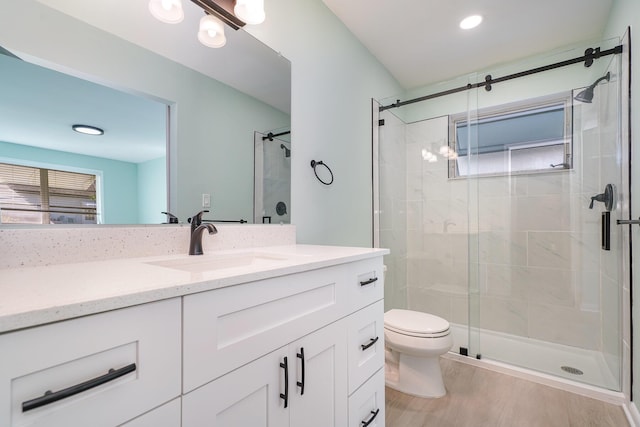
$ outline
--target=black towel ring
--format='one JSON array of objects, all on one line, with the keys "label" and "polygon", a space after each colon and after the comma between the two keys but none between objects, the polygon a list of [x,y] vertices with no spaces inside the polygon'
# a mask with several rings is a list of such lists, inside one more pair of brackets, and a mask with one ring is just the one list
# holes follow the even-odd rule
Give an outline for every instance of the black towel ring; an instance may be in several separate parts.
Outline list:
[{"label": "black towel ring", "polygon": [[[326,165],[322,160],[318,161],[312,160],[310,164],[313,169],[314,169],[314,173],[316,177],[322,184],[326,185],[330,185],[334,182],[334,177],[332,172],[328,165]],[[321,179],[318,175],[316,168],[319,164],[325,167],[329,172],[331,176],[331,181],[327,182]]]}]

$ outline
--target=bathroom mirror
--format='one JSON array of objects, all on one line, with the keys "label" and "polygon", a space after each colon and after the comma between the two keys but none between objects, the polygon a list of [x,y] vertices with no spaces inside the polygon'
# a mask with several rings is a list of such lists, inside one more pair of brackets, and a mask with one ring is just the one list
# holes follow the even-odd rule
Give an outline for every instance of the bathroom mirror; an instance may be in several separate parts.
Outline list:
[{"label": "bathroom mirror", "polygon": [[[230,221],[243,219],[254,222],[254,133],[290,128],[290,62],[242,30],[236,32],[226,27],[227,45],[219,50],[199,45],[195,36],[202,10],[184,1],[185,19],[180,25],[168,25],[155,21],[148,12],[147,1],[97,0],[89,4],[81,0],[25,0],[5,3],[0,8],[0,46],[21,59],[0,54],[3,85],[37,89],[31,96],[35,108],[20,104],[25,119],[0,118],[0,138],[5,144],[0,151],[0,164],[20,150],[23,164],[44,164],[55,170],[61,159],[36,150],[75,151],[66,144],[75,138],[85,142],[84,147],[73,153],[76,160],[84,156],[134,163],[154,161],[153,169],[142,167],[129,175],[146,176],[146,180],[108,182],[108,173],[102,172],[102,201],[105,205],[102,224],[161,223],[167,219],[160,211],[170,210],[183,222],[203,207],[203,195],[208,194],[212,202],[208,219]],[[113,135],[114,125],[105,125],[105,136],[79,136],[68,130],[75,121],[100,127],[101,120],[88,115],[89,108],[76,108],[85,114],[76,120],[65,118],[56,131],[48,132],[50,139],[62,131],[67,133],[64,143],[56,140],[50,147],[26,147],[29,129],[8,131],[8,127],[19,122],[43,123],[63,110],[64,103],[80,106],[79,92],[94,100],[93,107],[109,116],[117,113],[129,119],[128,127],[137,122],[135,140],[120,136],[117,141],[125,147],[100,142]],[[7,78],[10,67],[10,63],[23,77],[34,76],[36,81],[18,83]],[[102,171],[92,163],[84,165],[75,161],[71,170]],[[109,189],[120,196],[122,205],[109,205]],[[45,71],[65,81],[46,86]],[[0,111],[18,112],[15,104],[0,106]],[[100,154],[99,144],[110,146],[111,154]],[[73,79],[77,80],[81,90],[64,86]],[[61,100],[64,92],[74,95],[71,102]],[[38,71],[24,72],[28,67],[37,67]],[[115,215],[126,211],[136,211],[129,215]]]}]

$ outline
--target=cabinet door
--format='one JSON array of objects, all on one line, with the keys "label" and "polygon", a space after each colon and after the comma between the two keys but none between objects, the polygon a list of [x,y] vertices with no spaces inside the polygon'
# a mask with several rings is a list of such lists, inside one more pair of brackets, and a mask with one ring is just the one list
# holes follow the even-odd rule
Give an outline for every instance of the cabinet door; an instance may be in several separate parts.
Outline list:
[{"label": "cabinet door", "polygon": [[290,403],[290,426],[295,427],[337,427],[346,425],[348,413],[347,376],[346,321],[342,320],[331,324],[290,344],[290,359],[295,361],[294,375],[290,375],[290,381],[289,390],[295,389],[294,397]]},{"label": "cabinet door", "polygon": [[[280,395],[285,393],[285,370],[281,366],[287,353],[287,347],[268,354],[197,389],[183,396],[183,418],[182,427],[238,427],[242,426],[259,427],[283,427],[288,425],[289,409],[284,407],[284,400]],[[288,357],[287,363],[290,375],[292,362]],[[292,389],[290,384],[288,398],[290,399]]]}]

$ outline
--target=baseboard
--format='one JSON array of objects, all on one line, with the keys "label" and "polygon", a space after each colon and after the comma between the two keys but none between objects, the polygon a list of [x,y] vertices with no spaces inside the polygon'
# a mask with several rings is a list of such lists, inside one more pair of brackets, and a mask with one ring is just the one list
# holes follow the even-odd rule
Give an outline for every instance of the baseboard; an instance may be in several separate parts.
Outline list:
[{"label": "baseboard", "polygon": [[640,427],[640,412],[634,402],[627,402],[623,407],[626,416],[629,423],[631,427]]}]

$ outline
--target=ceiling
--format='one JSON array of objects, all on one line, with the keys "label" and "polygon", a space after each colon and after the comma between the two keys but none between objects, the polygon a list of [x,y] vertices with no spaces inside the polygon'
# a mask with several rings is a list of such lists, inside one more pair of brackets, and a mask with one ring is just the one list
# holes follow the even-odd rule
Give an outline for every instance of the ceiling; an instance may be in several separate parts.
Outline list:
[{"label": "ceiling", "polygon": [[[601,39],[613,0],[355,0],[322,0],[332,11],[389,71],[406,90],[449,79],[500,64],[582,42]],[[474,14],[480,14],[485,18],[480,26],[471,30],[461,30],[458,25],[463,18]]]},{"label": "ceiling", "polygon": [[[139,163],[165,156],[166,150],[166,105],[61,73],[4,55],[0,55],[0,115],[2,122],[0,129],[0,141],[134,163]],[[72,124],[82,124],[98,126],[106,132],[101,136],[90,136],[72,132]]]}]

